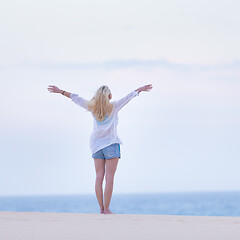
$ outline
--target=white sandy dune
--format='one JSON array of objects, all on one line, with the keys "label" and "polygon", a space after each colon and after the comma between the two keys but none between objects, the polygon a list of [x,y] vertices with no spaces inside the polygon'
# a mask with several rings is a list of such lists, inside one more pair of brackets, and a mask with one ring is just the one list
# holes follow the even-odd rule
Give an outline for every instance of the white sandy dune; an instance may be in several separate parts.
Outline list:
[{"label": "white sandy dune", "polygon": [[0,212],[0,240],[76,240],[86,240],[90,239],[109,240],[140,240],[144,239],[149,240],[168,240],[172,239],[185,240],[207,240],[211,239],[218,240],[240,240],[240,217],[216,217],[194,216],[151,215],[110,214],[112,215],[94,214],[68,213],[50,213],[28,212]]}]

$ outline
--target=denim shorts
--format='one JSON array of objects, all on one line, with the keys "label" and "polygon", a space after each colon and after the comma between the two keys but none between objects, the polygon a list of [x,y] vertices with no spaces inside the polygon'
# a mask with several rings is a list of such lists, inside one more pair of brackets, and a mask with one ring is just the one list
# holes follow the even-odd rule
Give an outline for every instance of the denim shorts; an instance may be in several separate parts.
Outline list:
[{"label": "denim shorts", "polygon": [[92,153],[92,158],[101,159],[106,159],[117,158],[115,157],[121,158],[120,148],[120,144],[119,143],[116,143],[112,144],[100,150],[93,154]]}]

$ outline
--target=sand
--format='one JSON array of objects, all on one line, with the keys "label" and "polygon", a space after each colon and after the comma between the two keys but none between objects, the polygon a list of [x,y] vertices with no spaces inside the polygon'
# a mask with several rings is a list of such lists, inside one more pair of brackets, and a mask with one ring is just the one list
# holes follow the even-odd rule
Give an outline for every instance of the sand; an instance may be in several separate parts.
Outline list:
[{"label": "sand", "polygon": [[139,240],[143,239],[152,240],[158,239],[167,240],[173,239],[184,240],[206,240],[210,239],[223,240],[240,240],[240,217],[221,217],[199,216],[153,215],[114,214],[110,215],[96,214],[66,213],[50,213],[28,212],[0,212],[0,240],[68,240],[79,239],[86,240],[90,239],[119,240]]}]

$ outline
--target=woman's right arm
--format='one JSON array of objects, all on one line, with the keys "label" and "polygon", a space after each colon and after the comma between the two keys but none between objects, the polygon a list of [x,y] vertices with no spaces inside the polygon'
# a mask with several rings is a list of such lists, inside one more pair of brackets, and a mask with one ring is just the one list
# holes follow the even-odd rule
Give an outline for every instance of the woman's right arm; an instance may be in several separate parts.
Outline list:
[{"label": "woman's right arm", "polygon": [[126,96],[119,100],[114,102],[114,106],[115,104],[116,111],[118,111],[127,104],[130,100],[136,96],[139,96],[139,93],[143,91],[150,91],[151,88],[152,90],[152,85],[150,84],[151,85],[146,85],[137,89],[134,91],[130,93]]},{"label": "woman's right arm", "polygon": [[139,93],[143,91],[150,91],[152,88],[152,84],[148,84],[150,85],[144,85],[144,86],[139,88],[134,91],[137,91]]}]

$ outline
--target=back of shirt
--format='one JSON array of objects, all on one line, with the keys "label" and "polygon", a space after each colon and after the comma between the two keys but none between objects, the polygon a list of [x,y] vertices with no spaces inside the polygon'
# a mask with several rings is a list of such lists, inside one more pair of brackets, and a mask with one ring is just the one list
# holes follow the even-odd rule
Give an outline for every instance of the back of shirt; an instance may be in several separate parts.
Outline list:
[{"label": "back of shirt", "polygon": [[[126,96],[117,101],[112,102],[113,106],[112,112],[109,116],[108,113],[103,121],[98,121],[93,114],[94,113],[91,113],[93,117],[94,123],[94,128],[90,138],[90,147],[92,154],[95,153],[103,148],[115,143],[123,144],[119,137],[118,136],[117,131],[118,117],[118,113],[122,108],[124,106],[133,98],[136,96],[139,96],[139,93],[137,91],[133,91]],[[76,94],[72,93],[70,96],[73,102],[89,111],[87,107],[87,103],[88,101],[80,97]]]}]

